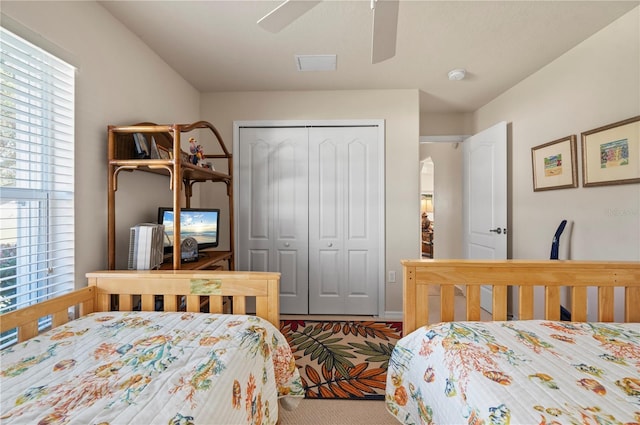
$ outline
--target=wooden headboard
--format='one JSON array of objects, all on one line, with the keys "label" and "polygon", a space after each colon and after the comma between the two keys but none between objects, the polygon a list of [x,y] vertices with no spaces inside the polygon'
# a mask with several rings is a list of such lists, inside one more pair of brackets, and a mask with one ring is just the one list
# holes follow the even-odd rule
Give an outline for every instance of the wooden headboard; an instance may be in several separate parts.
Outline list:
[{"label": "wooden headboard", "polygon": [[536,261],[526,260],[402,260],[404,276],[404,322],[403,331],[405,335],[428,322],[429,314],[428,298],[430,285],[438,287],[440,295],[440,321],[454,321],[454,300],[456,287],[466,289],[466,320],[479,321],[481,316],[480,297],[482,285],[492,286],[493,320],[507,320],[507,288],[511,286],[518,287],[518,319],[523,320],[534,319],[534,286],[544,287],[545,320],[560,320],[560,289],[565,287],[570,289],[570,309],[573,321],[587,321],[588,287],[597,287],[598,321],[609,322],[614,320],[614,287],[624,287],[624,322],[640,322],[640,262],[579,261],[543,260]]},{"label": "wooden headboard", "polygon": [[156,300],[159,295],[162,300],[163,311],[179,311],[184,304],[184,311],[197,312],[206,304],[206,311],[212,313],[223,313],[223,303],[225,299],[231,300],[233,314],[246,314],[246,298],[254,298],[256,305],[256,315],[267,320],[279,329],[279,273],[259,272],[167,270],[159,271],[103,271],[87,273],[88,283],[86,287],[41,303],[4,314],[0,318],[0,333],[17,328],[19,342],[38,335],[38,319],[51,314],[53,327],[59,326],[70,320],[68,311],[70,307],[77,306],[80,316],[99,311],[110,311],[116,309],[122,311],[131,311],[138,300],[142,311],[152,311],[156,309]]}]

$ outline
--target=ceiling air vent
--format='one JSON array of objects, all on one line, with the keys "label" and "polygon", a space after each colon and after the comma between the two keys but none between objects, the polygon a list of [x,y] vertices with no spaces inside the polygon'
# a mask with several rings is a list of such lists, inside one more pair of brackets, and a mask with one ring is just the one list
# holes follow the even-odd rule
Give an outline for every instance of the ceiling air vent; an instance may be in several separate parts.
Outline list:
[{"label": "ceiling air vent", "polygon": [[295,55],[295,58],[298,71],[335,71],[336,69],[337,59],[336,55]]}]

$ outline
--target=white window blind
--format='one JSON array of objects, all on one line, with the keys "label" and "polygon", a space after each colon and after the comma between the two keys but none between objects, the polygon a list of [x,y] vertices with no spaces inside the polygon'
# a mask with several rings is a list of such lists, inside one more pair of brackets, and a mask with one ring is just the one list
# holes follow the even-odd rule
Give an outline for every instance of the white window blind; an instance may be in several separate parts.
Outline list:
[{"label": "white window blind", "polygon": [[[74,283],[74,68],[66,63],[0,27],[0,133],[0,313],[37,303],[72,290]],[[15,338],[15,331],[0,335],[0,347],[10,344]],[[45,319],[40,325],[45,328],[48,324]]]}]

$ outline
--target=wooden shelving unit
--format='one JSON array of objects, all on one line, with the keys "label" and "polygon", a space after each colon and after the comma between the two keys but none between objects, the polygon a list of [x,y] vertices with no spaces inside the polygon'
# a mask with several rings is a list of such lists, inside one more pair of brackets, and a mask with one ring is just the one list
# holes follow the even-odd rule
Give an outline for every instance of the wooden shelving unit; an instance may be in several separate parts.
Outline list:
[{"label": "wooden shelving unit", "polygon": [[[115,270],[115,225],[116,221],[115,208],[115,193],[117,189],[118,174],[122,171],[140,171],[164,175],[168,177],[170,188],[173,193],[173,203],[174,217],[180,217],[181,201],[185,196],[185,206],[189,209],[194,183],[204,182],[225,183],[227,189],[230,232],[230,251],[206,251],[200,260],[189,263],[180,263],[181,254],[180,243],[174,243],[172,262],[163,264],[162,269],[187,269],[191,270],[213,268],[222,268],[226,264],[229,270],[234,270],[234,238],[232,169],[233,171],[232,155],[226,147],[217,129],[211,124],[205,121],[200,121],[190,124],[159,125],[151,123],[144,123],[128,126],[108,126],[108,269]],[[205,159],[226,159],[226,173],[194,165],[188,161],[188,153],[181,150],[181,139],[184,134],[198,130],[211,131],[222,153],[204,156]],[[134,134],[142,133],[150,144],[153,137],[157,146],[165,148],[165,152],[170,152],[170,157],[165,159],[137,158]],[[174,241],[180,241],[180,220],[174,220]]]}]

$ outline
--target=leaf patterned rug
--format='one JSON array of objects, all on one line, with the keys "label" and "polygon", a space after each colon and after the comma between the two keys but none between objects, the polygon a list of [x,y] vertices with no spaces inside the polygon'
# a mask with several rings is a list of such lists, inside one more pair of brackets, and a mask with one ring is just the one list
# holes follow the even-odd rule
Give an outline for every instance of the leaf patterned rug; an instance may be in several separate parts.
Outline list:
[{"label": "leaf patterned rug", "polygon": [[345,399],[383,399],[389,358],[396,342],[402,335],[402,322],[351,321],[283,320],[280,324],[281,331],[289,342],[302,378],[306,398]]}]

